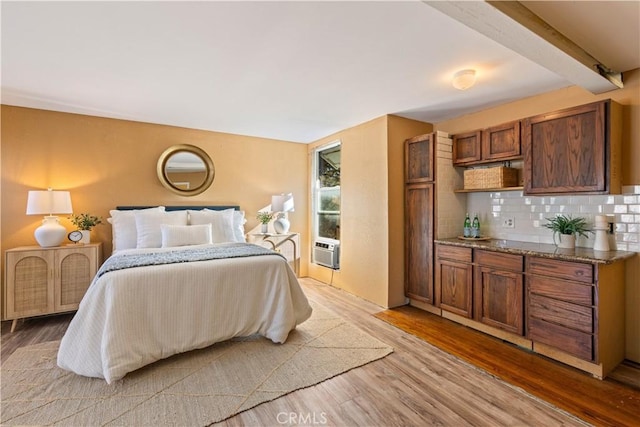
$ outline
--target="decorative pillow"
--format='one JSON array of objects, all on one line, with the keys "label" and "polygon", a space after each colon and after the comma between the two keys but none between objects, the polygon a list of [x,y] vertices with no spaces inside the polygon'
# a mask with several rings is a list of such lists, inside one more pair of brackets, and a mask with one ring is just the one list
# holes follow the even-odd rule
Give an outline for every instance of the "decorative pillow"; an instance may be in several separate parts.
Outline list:
[{"label": "decorative pillow", "polygon": [[206,244],[212,243],[212,228],[211,224],[195,225],[186,225],[188,226],[161,224],[161,237],[162,241],[161,246],[164,248],[171,247]]},{"label": "decorative pillow", "polygon": [[189,211],[191,225],[212,224],[212,243],[236,242],[233,227],[233,209],[218,211],[205,209],[198,211]]},{"label": "decorative pillow", "polygon": [[110,210],[111,217],[106,220],[112,224],[112,251],[114,254],[117,250],[132,249],[137,247],[137,233],[135,217],[135,212],[144,212],[148,211],[153,212],[164,212],[165,208],[164,206],[159,206],[157,207],[139,210]]},{"label": "decorative pillow", "polygon": [[245,232],[244,225],[247,221],[245,218],[245,212],[243,211],[233,210],[233,230],[236,243],[237,242],[246,242]]},{"label": "decorative pillow", "polygon": [[137,248],[160,248],[162,244],[161,224],[176,225],[187,225],[187,210],[182,211],[162,212],[149,211],[151,212],[141,211],[135,213],[135,218],[137,234]]}]

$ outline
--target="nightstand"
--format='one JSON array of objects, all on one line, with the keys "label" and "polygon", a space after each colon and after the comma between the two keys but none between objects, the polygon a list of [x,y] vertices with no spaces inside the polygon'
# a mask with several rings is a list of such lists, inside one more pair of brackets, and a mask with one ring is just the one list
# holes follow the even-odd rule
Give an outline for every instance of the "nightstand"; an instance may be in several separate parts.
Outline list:
[{"label": "nightstand", "polygon": [[47,314],[61,313],[76,310],[99,267],[102,255],[102,242],[91,244],[78,244],[47,248],[36,246],[20,247],[7,250],[5,254],[5,319],[13,320],[11,332],[15,330],[18,319]]},{"label": "nightstand", "polygon": [[297,277],[299,276],[299,258],[298,253],[299,233],[289,232],[284,234],[268,233],[252,233],[249,235],[258,240],[256,243],[264,242],[269,243],[272,249],[279,252],[282,245],[287,242],[291,243],[293,251],[292,258],[294,271]]}]

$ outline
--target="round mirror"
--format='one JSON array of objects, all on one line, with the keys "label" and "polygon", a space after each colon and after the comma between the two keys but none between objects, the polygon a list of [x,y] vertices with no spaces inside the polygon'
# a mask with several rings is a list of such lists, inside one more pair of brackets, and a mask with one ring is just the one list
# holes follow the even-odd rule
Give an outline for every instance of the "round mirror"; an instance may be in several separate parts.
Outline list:
[{"label": "round mirror", "polygon": [[193,145],[181,144],[170,147],[162,153],[157,164],[157,174],[159,179],[163,186],[180,195],[189,196],[200,194],[210,187],[214,179],[215,173],[213,162],[209,156],[201,149]]}]

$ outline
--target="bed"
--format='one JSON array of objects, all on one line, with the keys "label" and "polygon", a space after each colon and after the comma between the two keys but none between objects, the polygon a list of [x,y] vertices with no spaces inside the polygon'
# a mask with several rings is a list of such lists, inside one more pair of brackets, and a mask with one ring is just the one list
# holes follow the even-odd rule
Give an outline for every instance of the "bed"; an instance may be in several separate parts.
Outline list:
[{"label": "bed", "polygon": [[237,337],[259,334],[277,343],[284,343],[290,331],[310,317],[312,310],[288,262],[279,254],[266,248],[245,242],[242,227],[245,218],[236,207],[210,207],[129,207],[112,210],[109,220],[113,227],[114,252],[103,264],[86,293],[61,342],[57,362],[60,367],[83,376],[103,378],[109,383],[119,380],[128,373],[161,359]]}]

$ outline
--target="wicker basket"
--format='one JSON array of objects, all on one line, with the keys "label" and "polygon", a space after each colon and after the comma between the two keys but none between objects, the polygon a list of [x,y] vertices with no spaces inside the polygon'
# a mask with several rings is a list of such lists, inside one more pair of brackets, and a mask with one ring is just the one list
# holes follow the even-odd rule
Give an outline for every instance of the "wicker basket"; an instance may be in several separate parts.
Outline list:
[{"label": "wicker basket", "polygon": [[512,168],[500,166],[500,167],[473,169],[464,170],[464,189],[487,189],[513,187],[518,185],[518,171],[516,168]]}]

